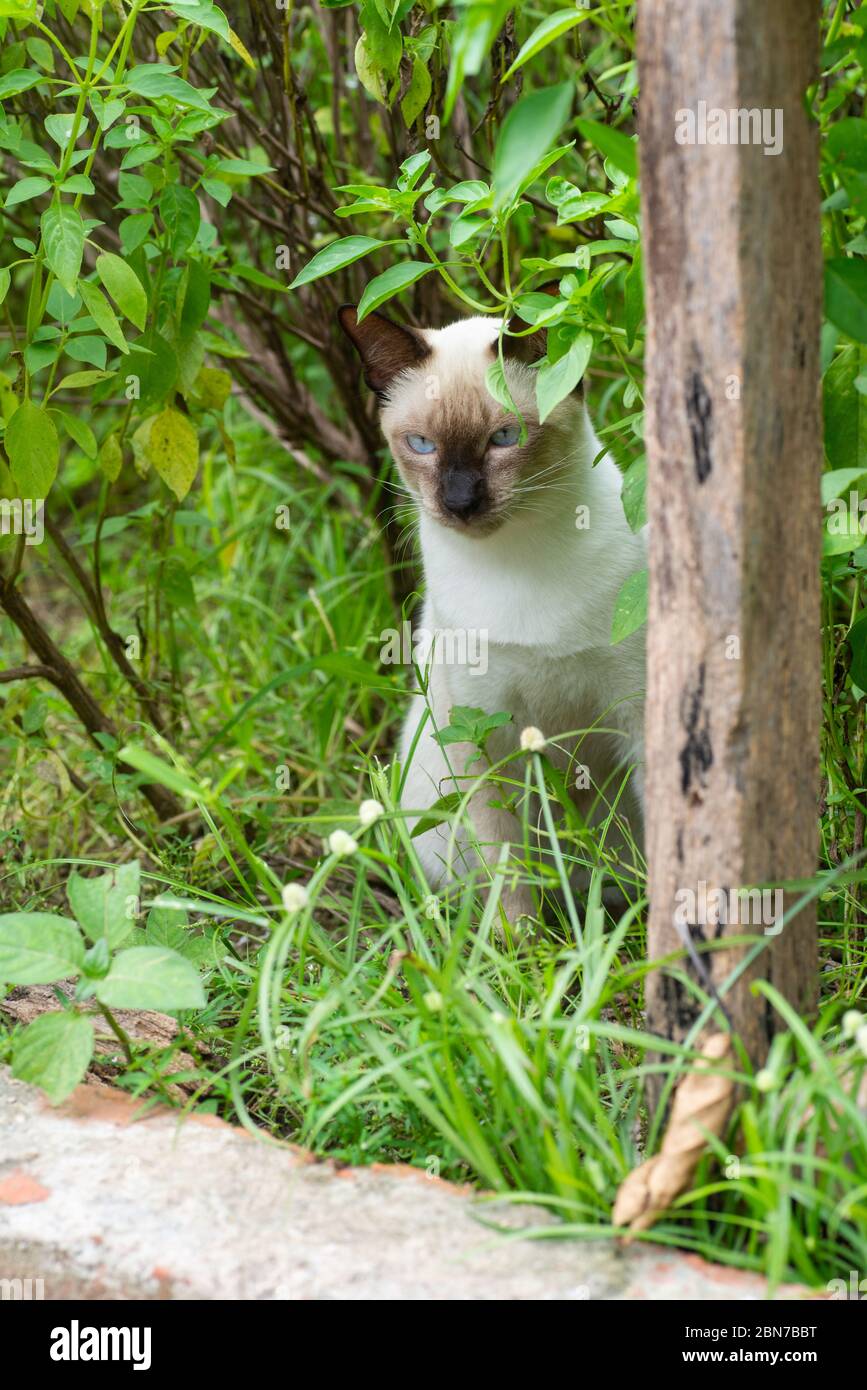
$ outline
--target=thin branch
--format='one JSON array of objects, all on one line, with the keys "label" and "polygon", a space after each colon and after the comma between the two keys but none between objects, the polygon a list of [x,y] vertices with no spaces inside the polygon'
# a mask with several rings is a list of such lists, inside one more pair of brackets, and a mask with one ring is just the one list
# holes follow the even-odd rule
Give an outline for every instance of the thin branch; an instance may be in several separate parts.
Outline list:
[{"label": "thin branch", "polygon": [[0,671],[0,684],[5,684],[20,680],[33,679],[45,679],[55,684],[58,678],[58,673],[54,668],[43,665],[29,665],[16,667]]}]

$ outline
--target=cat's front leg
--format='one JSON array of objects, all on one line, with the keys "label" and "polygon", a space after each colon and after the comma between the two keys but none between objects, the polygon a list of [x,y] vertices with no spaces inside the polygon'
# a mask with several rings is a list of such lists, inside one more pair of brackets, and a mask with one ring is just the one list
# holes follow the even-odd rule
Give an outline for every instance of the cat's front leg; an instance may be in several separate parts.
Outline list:
[{"label": "cat's front leg", "polygon": [[500,896],[499,902],[507,920],[514,926],[520,927],[526,924],[523,919],[537,919],[538,913],[530,885],[519,880],[520,869],[517,861],[522,839],[521,824],[515,816],[503,808],[492,804],[502,794],[490,784],[486,784],[472,797],[469,808],[473,831],[480,853],[492,872],[497,870],[504,845],[512,847],[506,865],[506,877]]},{"label": "cat's front leg", "polygon": [[516,858],[523,840],[519,819],[497,803],[502,794],[499,788],[480,778],[482,768],[476,748],[470,744],[440,745],[435,732],[447,726],[453,702],[445,671],[437,667],[432,671],[426,696],[416,695],[404,726],[401,751],[406,773],[401,800],[413,824],[438,800],[455,792],[468,798],[463,824],[456,824],[450,819],[431,828],[413,840],[428,883],[434,890],[457,879],[472,878],[479,882],[487,881],[498,866],[504,843],[512,847],[500,900],[506,919],[516,925],[519,918],[537,916],[530,886],[516,881],[518,874]]}]

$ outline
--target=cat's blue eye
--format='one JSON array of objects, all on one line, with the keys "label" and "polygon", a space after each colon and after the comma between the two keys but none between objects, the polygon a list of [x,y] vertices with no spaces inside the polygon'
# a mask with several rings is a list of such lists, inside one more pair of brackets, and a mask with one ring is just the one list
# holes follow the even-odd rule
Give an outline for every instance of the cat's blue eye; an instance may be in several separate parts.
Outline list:
[{"label": "cat's blue eye", "polygon": [[520,434],[520,427],[516,425],[501,428],[494,432],[490,438],[490,443],[495,446],[500,447],[506,447],[514,445],[518,442]]},{"label": "cat's blue eye", "polygon": [[424,436],[417,434],[410,434],[406,436],[406,441],[411,449],[418,454],[430,454],[436,451],[436,443],[432,440]]}]

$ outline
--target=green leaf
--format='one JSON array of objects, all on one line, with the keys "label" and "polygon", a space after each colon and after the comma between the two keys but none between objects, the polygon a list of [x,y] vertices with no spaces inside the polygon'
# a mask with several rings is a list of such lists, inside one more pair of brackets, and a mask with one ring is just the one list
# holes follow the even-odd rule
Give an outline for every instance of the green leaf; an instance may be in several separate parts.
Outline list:
[{"label": "green leaf", "polygon": [[51,363],[55,361],[58,355],[58,348],[56,342],[33,342],[24,349],[24,361],[31,376],[35,376]]},{"label": "green leaf", "polygon": [[867,343],[867,264],[863,259],[837,258],[827,261],[825,268],[825,306],[827,317],[840,330],[858,341]]},{"label": "green leaf", "polygon": [[603,157],[607,159],[630,178],[637,178],[638,170],[637,147],[635,142],[620,131],[601,123],[581,117],[577,122],[581,134],[602,153]]},{"label": "green leaf", "polygon": [[107,300],[97,286],[82,280],[78,287],[87,309],[96,326],[114,346],[124,354],[129,353],[129,346],[126,341],[119,321]]},{"label": "green leaf", "polygon": [[522,66],[546,47],[569,30],[590,17],[590,10],[580,11],[573,8],[558,11],[544,19],[534,30],[522,46],[512,64],[499,81],[504,82],[509,78]]},{"label": "green leaf", "polygon": [[42,214],[41,227],[46,262],[68,294],[74,294],[81,264],[85,237],[83,224],[79,212],[69,205],[63,204],[50,207]]},{"label": "green leaf", "polygon": [[100,467],[108,479],[112,482],[116,480],[120,473],[123,461],[123,453],[118,432],[111,432],[104,441],[99,450],[98,459]]},{"label": "green leaf", "polygon": [[867,691],[867,613],[862,612],[853,624],[848,634],[847,639],[851,654],[850,674],[853,680],[863,691]]},{"label": "green leaf", "polygon": [[102,253],[96,260],[96,272],[102,284],[118,308],[140,331],[144,331],[146,323],[148,306],[146,293],[138,277],[129,265],[120,257],[111,253]]},{"label": "green leaf", "polygon": [[107,102],[97,93],[91,92],[91,105],[101,130],[107,132],[114,123],[125,112],[125,101],[116,99]]},{"label": "green leaf", "polygon": [[848,194],[851,205],[863,216],[867,211],[867,120],[860,118],[845,118],[831,125],[826,138],[826,155]]},{"label": "green leaf", "polygon": [[648,570],[643,570],[629,576],[621,588],[616,601],[612,623],[611,644],[614,645],[624,640],[640,628],[647,618],[648,590]]},{"label": "green leaf", "polygon": [[589,362],[593,347],[592,333],[581,331],[565,354],[553,363],[543,362],[538,371],[536,383],[536,394],[540,424],[544,422],[560,402],[572,392],[581,380]]},{"label": "green leaf", "polygon": [[70,411],[55,409],[54,413],[59,416],[64,429],[67,434],[79,447],[88,458],[94,459],[97,455],[98,447],[96,438],[92,430],[85,420],[81,419]]},{"label": "green leaf", "polygon": [[165,597],[170,607],[177,608],[194,608],[196,604],[195,590],[189,573],[181,558],[175,555],[169,555],[159,564],[159,590]]},{"label": "green leaf", "polygon": [[316,253],[290,284],[289,288],[294,289],[342,269],[378,248],[395,243],[362,236],[349,236],[333,242]]},{"label": "green leaf", "polygon": [[133,68],[125,77],[125,87],[138,95],[154,100],[168,97],[178,103],[206,111],[211,111],[209,99],[215,92],[216,88],[197,90],[182,78],[176,76],[174,70],[170,65],[158,64],[147,64]]},{"label": "green leaf", "polygon": [[228,43],[231,31],[225,14],[211,3],[206,3],[206,0],[200,0],[200,3],[176,3],[171,6],[171,11],[180,18],[216,34]]},{"label": "green leaf", "polygon": [[516,191],[519,196],[528,189],[555,163],[559,160],[574,147],[574,140],[557,147],[547,153],[526,171],[523,175]]},{"label": "green leaf", "polygon": [[867,348],[848,344],[832,361],[823,378],[824,449],[828,463],[833,470],[855,470],[856,474],[867,469],[867,399],[857,388],[856,384],[862,371],[867,367]]},{"label": "green leaf", "polygon": [[823,506],[827,506],[829,502],[846,494],[867,474],[867,466],[862,467],[838,469],[823,473],[821,480],[821,498]]},{"label": "green leaf", "polygon": [[0,101],[21,93],[47,80],[45,74],[29,70],[16,69],[0,78]]},{"label": "green leaf", "polygon": [[30,400],[24,400],[9,420],[4,441],[12,473],[23,497],[46,498],[56,476],[59,459],[59,446],[56,428],[47,411]]},{"label": "green leaf", "polygon": [[52,185],[49,179],[42,177],[27,177],[18,181],[9,192],[4,204],[7,208],[30,200],[39,196],[51,189]]},{"label": "green leaf", "polygon": [[140,405],[143,411],[147,405],[154,407],[166,400],[175,389],[179,370],[178,358],[174,347],[158,332],[152,330],[133,343],[129,360],[125,365],[127,371],[139,378],[141,396]]},{"label": "green leaf", "polygon": [[196,431],[190,420],[173,407],[169,407],[154,419],[150,427],[146,448],[147,454],[156,471],[181,501],[187,495],[197,473],[199,458],[199,446]]},{"label": "green leaf", "polygon": [[232,379],[229,373],[219,369],[206,367],[201,369],[194,383],[190,398],[195,405],[203,409],[222,411],[231,392]]},{"label": "green leaf", "polygon": [[243,263],[237,263],[230,268],[230,273],[247,282],[255,285],[260,288],[277,293],[288,293],[290,287],[278,280],[253,267]]},{"label": "green leaf", "polygon": [[486,228],[491,225],[490,219],[485,216],[464,215],[454,220],[451,224],[449,235],[450,242],[456,249],[460,249],[474,239],[482,235]]},{"label": "green leaf", "polygon": [[[75,115],[71,113],[55,113],[45,118],[44,125],[46,131],[53,141],[64,151],[69,144],[76,125]],[[78,135],[83,134],[88,124],[86,120],[81,120],[78,125]]]},{"label": "green leaf", "polygon": [[636,252],[631,266],[627,272],[624,284],[626,341],[627,347],[630,351],[633,346],[644,315],[644,299],[642,261],[640,247]]},{"label": "green leaf", "polygon": [[410,838],[416,838],[450,818],[459,810],[463,795],[459,792],[452,792],[438,799],[417,821],[410,832]]},{"label": "green leaf", "polygon": [[100,370],[77,372],[69,374],[59,383],[58,390],[81,389],[87,388],[109,378],[114,373]]},{"label": "green leaf", "polygon": [[96,998],[109,1007],[150,1009],[170,1012],[203,1007],[206,1001],[198,974],[190,962],[171,949],[155,946],[140,946],[118,952],[107,976],[96,985]]},{"label": "green leaf", "polygon": [[396,264],[370,282],[365,288],[358,305],[358,322],[362,321],[368,314],[434,269],[433,263],[410,261]]},{"label": "green leaf", "polygon": [[160,216],[169,234],[171,250],[175,259],[181,258],[195,240],[200,226],[201,216],[198,200],[192,190],[185,186],[171,183],[163,192],[159,201]]},{"label": "green leaf", "polygon": [[40,1086],[54,1105],[63,1101],[82,1080],[93,1055],[94,1045],[94,1028],[87,1018],[74,1013],[57,1011],[44,1014],[32,1021],[15,1040],[13,1055],[12,1074],[16,1079]]},{"label": "green leaf", "polygon": [[451,51],[451,60],[443,114],[444,123],[450,119],[456,99],[464,84],[466,76],[477,74],[485,63],[489,61],[490,50],[514,5],[514,0],[486,0],[486,3],[477,3],[468,5],[462,9],[461,18],[449,40]]},{"label": "green leaf", "polygon": [[432,87],[432,80],[426,63],[416,56],[413,60],[411,80],[401,101],[401,113],[408,129],[412,126],[425,107],[431,95]]},{"label": "green leaf", "polygon": [[371,54],[364,35],[361,35],[357,41],[354,53],[354,65],[357,76],[366,92],[375,100],[385,106],[387,98],[387,86],[385,76],[380,66]]},{"label": "green leaf", "polygon": [[201,262],[194,260],[189,262],[186,268],[182,291],[182,304],[180,325],[182,338],[195,332],[207,318],[211,300],[211,279],[209,271]]},{"label": "green leaf", "polygon": [[155,142],[142,141],[129,148],[122,158],[121,169],[126,175],[131,170],[152,162],[159,158],[162,152],[161,147]]},{"label": "green leaf", "polygon": [[39,0],[0,0],[0,18],[11,18],[19,22],[25,22],[36,18],[38,13],[38,6]]},{"label": "green leaf", "polygon": [[0,269],[0,306],[4,302],[11,285],[11,276],[10,272],[5,266]]},{"label": "green leaf", "polygon": [[127,744],[120,750],[119,759],[147,776],[148,780],[164,786],[181,796],[194,799],[201,798],[202,790],[180,770],[145,749],[133,744]]},{"label": "green leaf", "polygon": [[144,945],[169,948],[194,961],[201,948],[195,943],[203,943],[203,938],[191,934],[186,913],[183,909],[155,907],[150,910],[147,920]]},{"label": "green leaf", "polygon": [[504,710],[487,715],[482,708],[455,706],[449,711],[449,724],[440,730],[436,738],[441,746],[467,742],[483,750],[490,735],[494,730],[512,721],[512,715]]},{"label": "green leaf", "polygon": [[525,178],[528,169],[541,161],[553,144],[570,115],[574,93],[573,83],[567,82],[554,86],[542,88],[522,98],[507,114],[498,137],[494,156],[493,179],[494,207],[498,210],[511,201]]},{"label": "green leaf", "polygon": [[138,910],[140,887],[140,869],[137,861],[121,865],[98,877],[84,878],[74,871],[67,882],[67,897],[77,920],[91,942],[106,938],[111,949],[120,944],[133,929]]},{"label": "green leaf", "polygon": [[624,474],[621,495],[625,515],[631,530],[636,534],[647,522],[646,503],[646,491],[647,469],[646,456],[642,455],[633,461]]},{"label": "green leaf", "polygon": [[65,179],[60,188],[62,192],[92,196],[95,192],[95,187],[91,179],[87,176],[83,174],[78,174]]},{"label": "green leaf", "polygon": [[234,30],[230,28],[229,35],[229,43],[232,48],[242,59],[249,68],[255,71],[257,70],[257,65],[240,38]]},{"label": "green leaf", "polygon": [[432,191],[424,201],[424,206],[433,214],[450,202],[469,203],[476,203],[488,198],[490,194],[490,186],[479,180],[465,180],[446,189],[437,188]]},{"label": "green leaf", "polygon": [[13,984],[49,983],[79,974],[83,963],[84,945],[75,921],[54,914],[34,912],[15,912],[0,916],[0,981]]},{"label": "green leaf", "polygon": [[498,358],[486,368],[485,382],[486,388],[491,396],[507,409],[517,415],[517,409],[504,374],[502,363]]},{"label": "green leaf", "polygon": [[218,161],[216,168],[219,173],[248,179],[252,177],[258,177],[275,171],[274,167],[258,161],[236,158],[225,158]]},{"label": "green leaf", "polygon": [[147,239],[153,225],[153,215],[147,211],[130,215],[121,221],[118,228],[123,251],[128,256],[133,254]]},{"label": "green leaf", "polygon": [[77,292],[70,296],[56,280],[51,287],[46,305],[48,317],[64,327],[69,327],[81,308],[81,297]]},{"label": "green leaf", "polygon": [[103,372],[106,366],[107,352],[105,338],[85,334],[68,339],[65,348],[66,354],[74,360],[88,364]]}]

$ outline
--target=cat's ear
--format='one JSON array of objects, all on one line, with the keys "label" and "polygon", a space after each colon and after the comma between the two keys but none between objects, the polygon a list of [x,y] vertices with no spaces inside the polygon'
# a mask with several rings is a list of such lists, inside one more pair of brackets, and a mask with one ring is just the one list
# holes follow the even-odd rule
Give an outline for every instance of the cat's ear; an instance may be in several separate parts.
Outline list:
[{"label": "cat's ear", "polygon": [[[504,356],[521,362],[527,365],[533,365],[546,356],[547,350],[547,339],[546,330],[542,328],[526,336],[516,337],[505,337],[503,346]],[[517,330],[525,330],[529,326],[522,320],[513,318],[509,324]]]},{"label": "cat's ear", "polygon": [[342,329],[349,337],[362,359],[365,382],[381,398],[392,381],[401,371],[420,364],[430,353],[430,348],[416,330],[398,324],[376,312],[372,312],[359,323],[356,306],[346,304],[338,310],[338,320]]}]

